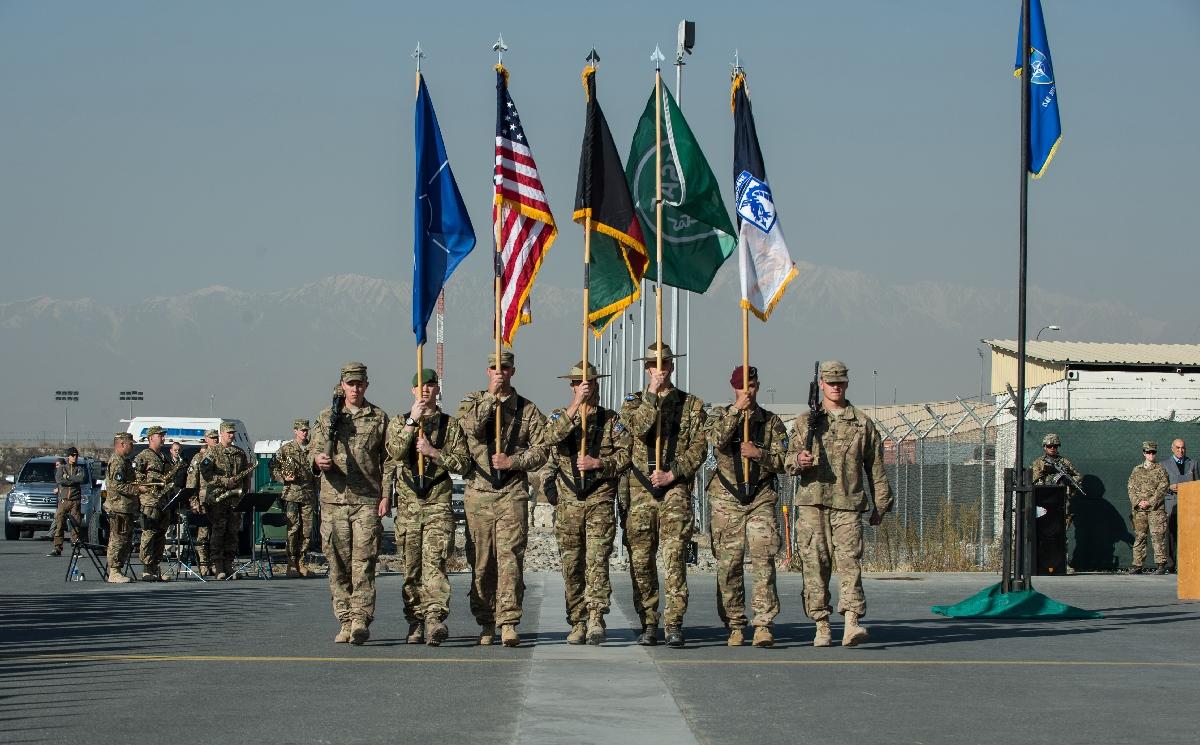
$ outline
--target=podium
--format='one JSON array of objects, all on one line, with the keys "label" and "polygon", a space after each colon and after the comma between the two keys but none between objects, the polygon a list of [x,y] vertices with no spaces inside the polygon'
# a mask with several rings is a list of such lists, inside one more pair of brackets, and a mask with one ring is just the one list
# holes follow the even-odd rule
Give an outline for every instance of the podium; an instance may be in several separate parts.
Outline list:
[{"label": "podium", "polygon": [[1178,522],[1177,571],[1178,572],[1177,597],[1182,600],[1200,600],[1200,481],[1179,483],[1177,508]]}]

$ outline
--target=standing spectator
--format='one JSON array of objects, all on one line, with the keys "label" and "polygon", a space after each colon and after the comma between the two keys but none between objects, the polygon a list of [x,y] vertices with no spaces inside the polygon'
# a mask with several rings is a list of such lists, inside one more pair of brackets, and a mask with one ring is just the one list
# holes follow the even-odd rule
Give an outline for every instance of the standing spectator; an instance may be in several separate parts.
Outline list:
[{"label": "standing spectator", "polygon": [[1172,443],[1172,455],[1161,462],[1167,472],[1170,484],[1165,501],[1165,507],[1168,517],[1168,536],[1167,563],[1169,571],[1174,571],[1177,542],[1177,506],[1178,484],[1200,479],[1200,472],[1195,461],[1186,455],[1186,442],[1182,439],[1175,439]]},{"label": "standing spectator", "polygon": [[1168,492],[1168,475],[1163,465],[1156,462],[1157,444],[1153,441],[1144,441],[1142,445],[1144,461],[1133,469],[1128,481],[1127,489],[1132,511],[1131,517],[1135,533],[1133,548],[1133,562],[1129,574],[1142,574],[1146,553],[1147,533],[1152,541],[1157,568],[1153,574],[1166,575],[1166,551],[1167,517],[1163,498]]}]

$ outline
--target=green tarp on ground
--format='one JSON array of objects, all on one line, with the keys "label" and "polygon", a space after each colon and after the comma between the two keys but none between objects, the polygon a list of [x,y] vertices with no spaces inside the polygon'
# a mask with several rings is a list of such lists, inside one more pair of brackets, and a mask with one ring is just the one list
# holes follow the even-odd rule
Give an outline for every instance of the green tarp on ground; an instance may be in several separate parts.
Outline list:
[{"label": "green tarp on ground", "polygon": [[1103,617],[1101,613],[1078,608],[1058,602],[1031,588],[1024,591],[1001,593],[1001,585],[997,583],[954,605],[939,605],[930,607],[933,613],[953,618],[1035,619],[1091,619]]}]

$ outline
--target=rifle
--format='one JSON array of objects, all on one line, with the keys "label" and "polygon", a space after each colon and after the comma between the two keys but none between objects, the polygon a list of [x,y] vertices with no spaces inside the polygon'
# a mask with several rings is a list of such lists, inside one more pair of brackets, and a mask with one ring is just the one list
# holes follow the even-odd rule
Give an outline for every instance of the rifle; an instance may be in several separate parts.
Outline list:
[{"label": "rifle", "polygon": [[343,412],[344,402],[344,394],[339,384],[335,389],[332,397],[330,413],[329,428],[323,450],[324,454],[331,458],[333,457],[336,439],[336,432]]},{"label": "rifle", "polygon": [[1050,483],[1056,485],[1064,481],[1082,496],[1087,496],[1079,481],[1069,474],[1061,464],[1061,457],[1059,458],[1045,458],[1045,462],[1053,469],[1054,475]]},{"label": "rifle", "polygon": [[820,402],[819,373],[820,361],[814,363],[814,375],[809,387],[808,406],[809,404],[808,426],[805,445],[805,449],[813,455],[813,464],[816,465],[818,461],[818,454],[813,450],[816,428],[824,412]]}]

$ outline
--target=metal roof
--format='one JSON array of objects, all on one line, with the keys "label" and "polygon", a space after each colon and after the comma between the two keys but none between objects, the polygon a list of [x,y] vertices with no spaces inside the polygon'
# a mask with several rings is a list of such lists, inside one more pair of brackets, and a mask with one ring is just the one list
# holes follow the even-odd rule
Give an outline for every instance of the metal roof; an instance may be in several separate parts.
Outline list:
[{"label": "metal roof", "polygon": [[[1027,358],[1059,364],[1099,364],[1133,366],[1167,366],[1200,367],[1200,345],[1190,344],[1146,344],[1095,342],[1052,341],[1028,341],[1026,347]],[[981,340],[994,349],[1014,354],[1018,353],[1016,340]]]}]

